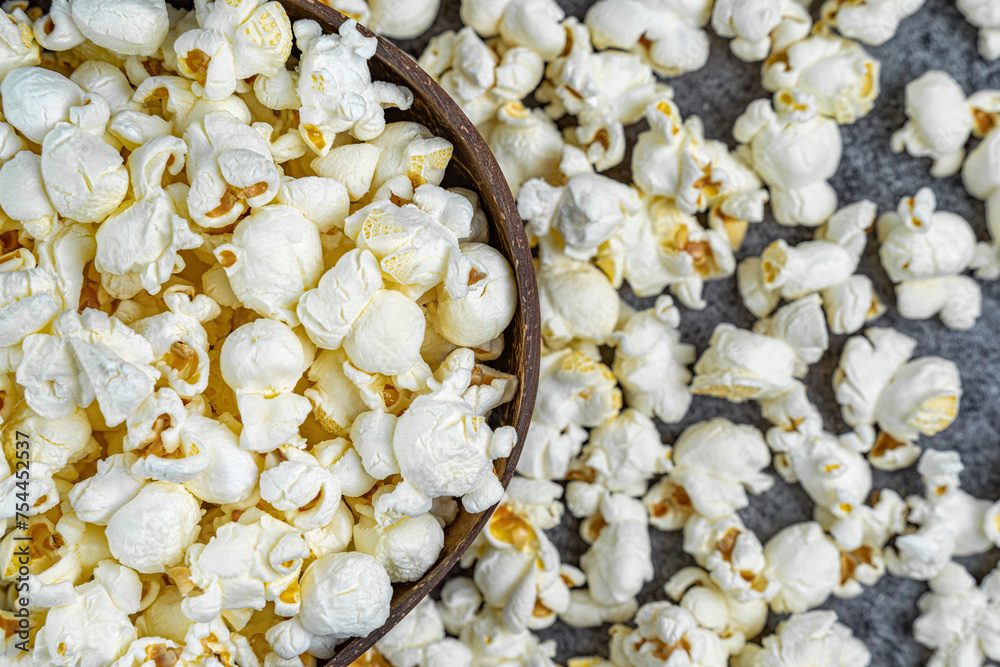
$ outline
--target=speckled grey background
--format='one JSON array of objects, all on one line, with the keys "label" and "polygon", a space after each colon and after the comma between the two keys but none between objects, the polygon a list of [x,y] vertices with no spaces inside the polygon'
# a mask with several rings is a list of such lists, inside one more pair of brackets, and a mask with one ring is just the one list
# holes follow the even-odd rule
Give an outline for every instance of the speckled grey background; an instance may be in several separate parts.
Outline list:
[{"label": "speckled grey background", "polygon": [[[895,208],[898,199],[928,185],[935,190],[939,209],[957,212],[971,221],[980,239],[987,239],[983,204],[965,194],[959,175],[945,180],[930,177],[928,160],[890,153],[889,136],[905,122],[904,85],[932,68],[948,71],[968,92],[1000,86],[1000,63],[985,62],[976,51],[977,32],[948,1],[929,0],[919,12],[903,22],[895,37],[882,47],[864,47],[881,62],[881,92],[874,110],[855,124],[842,127],[844,149],[839,171],[832,180],[842,205],[866,198],[878,203],[880,213]],[[895,327],[918,340],[917,356],[938,355],[954,360],[960,368],[964,392],[957,422],[932,439],[922,438],[921,446],[959,451],[964,464],[963,489],[980,498],[1000,498],[1000,282],[983,282],[983,316],[970,332],[952,332],[935,320],[918,322],[903,320],[894,310],[894,292],[878,261],[876,241],[871,238],[859,270],[874,279],[877,290],[890,309],[876,324]],[[871,651],[873,667],[924,665],[930,653],[912,639],[911,626],[917,615],[916,599],[927,590],[925,583],[888,576],[853,600],[830,599],[823,607],[833,609]],[[733,144],[731,125],[751,100],[770,95],[760,86],[760,65],[741,62],[729,52],[728,41],[712,35],[711,59],[704,69],[670,80],[682,115],[698,114],[704,122],[706,136]],[[753,498],[741,517],[765,541],[788,524],[811,519],[812,503],[799,485],[787,485],[778,476],[771,491]],[[726,320],[748,328],[754,318],[743,308],[733,279],[708,284],[704,292],[709,305],[704,311],[682,310],[682,338],[704,352],[715,324]],[[812,368],[807,379],[810,396],[823,412],[827,428],[836,434],[846,431],[829,385],[846,337],[833,335],[827,355]],[[695,563],[680,549],[680,534],[651,530],[656,578],[641,592],[640,603],[663,598],[662,584],[680,568]],[[683,423],[660,427],[665,442],[671,443],[687,425],[716,416],[766,427],[755,404],[735,405],[719,399],[696,397]],[[558,624],[538,634],[558,641],[558,662],[577,655],[607,654],[607,628],[577,630]],[[751,227],[738,258],[757,254],[776,237],[795,242],[811,237],[811,229],[781,227],[769,219]],[[437,21],[421,38],[400,45],[418,55],[432,34],[461,26],[458,0],[444,0]],[[561,527],[549,533],[567,561],[575,564],[586,546],[578,536],[576,522],[568,516]],[[892,487],[904,495],[923,491],[915,466],[892,474],[875,470],[874,487]],[[980,556],[959,559],[979,579],[996,566],[1000,551],[994,550]],[[583,18],[590,0],[558,0],[568,13]],[[630,181],[629,154],[623,164],[607,173],[626,182]],[[637,299],[623,292],[626,300],[638,308],[650,307],[654,299]],[[646,128],[644,123],[629,128],[630,139]],[[770,628],[782,618],[771,614]]]}]

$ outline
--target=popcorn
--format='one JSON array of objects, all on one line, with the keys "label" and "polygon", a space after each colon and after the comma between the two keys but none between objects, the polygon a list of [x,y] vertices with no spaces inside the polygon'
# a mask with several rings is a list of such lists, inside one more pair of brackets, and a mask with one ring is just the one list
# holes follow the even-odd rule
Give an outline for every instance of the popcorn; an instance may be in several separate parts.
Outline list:
[{"label": "popcorn", "polygon": [[[117,581],[107,576],[98,576],[93,580],[73,588],[71,601],[48,610],[43,626],[35,636],[33,656],[40,661],[69,664],[110,664],[122,655],[138,636],[127,614],[137,612],[123,598],[124,588],[131,586],[138,590],[140,583],[134,571],[116,566],[123,571]],[[104,572],[117,567],[111,563],[104,563]]]},{"label": "popcorn", "polygon": [[300,324],[295,309],[303,293],[316,286],[321,276],[323,267],[319,233],[315,225],[295,209],[281,205],[272,205],[254,213],[237,224],[230,243],[221,244],[214,249],[214,255],[224,269],[234,293],[243,305],[253,309],[262,315],[280,320],[292,326]]},{"label": "popcorn", "polygon": [[177,252],[202,246],[202,239],[191,231],[186,220],[179,215],[172,199],[160,185],[167,172],[175,175],[182,169],[187,148],[183,141],[175,137],[161,136],[152,139],[130,155],[129,162],[133,192],[137,200],[115,212],[102,223],[96,234],[97,246],[95,266],[101,273],[102,284],[109,293],[119,298],[132,298],[142,289],[155,295],[172,274],[184,268],[184,262]]},{"label": "popcorn", "polygon": [[906,499],[909,509],[906,518],[908,525],[896,539],[893,548],[886,550],[886,565],[892,575],[930,581],[945,569],[951,557],[983,553],[992,547],[992,541],[985,531],[986,523],[985,518],[990,507],[990,501],[975,498],[959,488],[959,474],[964,468],[957,452],[928,450],[921,457],[918,468],[925,486],[925,497],[913,496]]},{"label": "popcorn", "polygon": [[636,629],[621,625],[612,626],[610,647],[612,664],[633,667],[648,665],[688,664],[708,667],[727,665],[728,653],[719,637],[712,631],[701,627],[690,612],[669,602],[648,602],[638,610],[635,619]]},{"label": "popcorn", "polygon": [[[388,283],[411,297],[415,297],[442,283],[452,298],[461,298],[469,292],[471,273],[475,267],[469,257],[461,253],[456,231],[415,203],[398,206],[390,201],[379,201],[361,209],[346,219],[344,232],[362,250],[369,250],[376,258]],[[468,215],[464,220],[462,237],[470,228],[472,213],[467,210]]]},{"label": "popcorn", "polygon": [[286,522],[301,530],[313,530],[329,524],[340,505],[341,491],[334,477],[310,455],[287,446],[273,452],[268,458],[268,467],[260,474],[260,496],[275,509],[284,513]]},{"label": "popcorn", "polygon": [[377,44],[376,37],[364,37],[357,29],[357,21],[349,20],[340,27],[338,35],[324,35],[320,26],[315,21],[299,20],[294,27],[296,43],[302,53],[299,64],[298,94],[301,102],[299,131],[303,140],[317,155],[324,156],[330,151],[335,134],[345,132],[362,141],[373,140],[385,131],[384,108],[392,105],[406,111],[413,102],[412,93],[406,88],[385,82],[372,82],[368,61],[374,54]]},{"label": "popcorn", "polygon": [[621,604],[635,597],[640,591],[644,583],[652,579],[654,574],[652,562],[646,510],[639,501],[620,494],[608,494],[601,500],[599,532],[588,550],[580,558],[580,567],[586,575],[589,592],[598,604],[607,606]]},{"label": "popcorn", "polygon": [[767,603],[761,600],[741,602],[730,597],[710,579],[704,571],[692,566],[680,570],[672,576],[664,587],[665,593],[693,616],[699,626],[714,631],[722,641],[726,651],[731,655],[741,654],[745,650],[747,638],[756,636],[764,628],[768,612]]},{"label": "popcorn", "polygon": [[599,251],[597,263],[612,280],[612,285],[620,286],[623,279],[627,279],[634,292],[641,296],[656,295],[668,286],[681,303],[692,309],[702,309],[708,304],[702,297],[703,282],[728,277],[736,268],[732,248],[726,234],[713,229],[705,230],[692,215],[684,214],[669,200],[647,197],[644,206],[636,215],[626,216],[620,229]]},{"label": "popcorn", "polygon": [[519,100],[504,103],[496,112],[495,121],[482,128],[481,132],[503,173],[513,196],[517,198],[521,185],[533,178],[549,179],[557,175],[564,152],[565,142],[555,123],[542,110],[526,108]]},{"label": "popcorn", "polygon": [[439,284],[437,290],[438,304],[432,328],[452,344],[473,348],[484,348],[504,331],[513,319],[518,297],[516,282],[511,268],[504,257],[495,249],[482,243],[462,243],[460,249],[474,267],[480,267],[479,272],[470,274],[469,293],[458,299],[453,299],[446,288]]},{"label": "popcorn", "polygon": [[895,34],[901,21],[913,14],[924,4],[924,0],[880,0],[879,2],[856,5],[838,0],[827,0],[820,8],[821,19],[814,30],[822,35],[833,27],[845,38],[857,40],[873,46],[880,46],[892,38]]},{"label": "popcorn", "polygon": [[669,77],[700,69],[707,63],[709,48],[708,35],[701,29],[709,22],[712,4],[704,2],[660,4],[641,0],[600,0],[587,11],[586,24],[590,30],[594,46],[599,49],[616,48],[637,53],[647,61],[657,75]]},{"label": "popcorn", "polygon": [[619,316],[619,298],[617,292],[602,272],[588,262],[573,259],[557,249],[552,241],[544,241],[539,248],[540,259],[536,268],[538,284],[543,337],[548,347],[561,348],[575,340],[597,344],[608,342],[616,326]]},{"label": "popcorn", "polygon": [[734,663],[740,667],[762,667],[769,664],[792,664],[796,661],[807,660],[833,667],[867,667],[871,660],[870,653],[863,643],[852,636],[851,630],[838,622],[836,613],[832,611],[813,611],[805,613],[796,613],[778,625],[775,634],[764,638],[762,642],[763,648],[750,644]]},{"label": "popcorn", "polygon": [[965,156],[965,146],[971,135],[982,136],[993,124],[989,115],[997,112],[996,91],[982,91],[967,98],[958,83],[948,73],[932,70],[907,84],[905,88],[907,123],[892,135],[891,147],[894,152],[906,151],[915,157],[931,157],[934,161],[930,173],[936,177],[946,177],[957,173]]},{"label": "popcorn", "polygon": [[652,475],[669,471],[672,467],[670,456],[671,450],[660,442],[659,434],[652,420],[629,407],[611,421],[595,428],[580,457],[571,466],[567,476],[572,480],[567,487],[567,505],[574,516],[582,517],[595,515],[604,492],[620,492],[634,496],[645,494],[648,481]]},{"label": "popcorn", "polygon": [[617,348],[612,369],[621,384],[627,402],[648,417],[655,416],[667,423],[680,422],[690,404],[691,396],[688,385],[692,376],[686,367],[695,360],[694,346],[680,343],[679,331],[680,315],[670,296],[660,296],[653,308],[635,313],[610,338]]},{"label": "popcorn", "polygon": [[597,174],[582,173],[573,176],[565,186],[556,189],[539,179],[533,179],[522,186],[518,198],[519,213],[527,223],[528,233],[540,238],[556,231],[564,243],[563,253],[574,259],[587,260],[597,254],[598,247],[610,238],[621,224],[624,217],[637,211],[640,205],[639,195],[636,191],[616,181]]},{"label": "popcorn", "polygon": [[[233,223],[250,207],[259,209],[273,200],[280,187],[280,173],[273,160],[268,142],[255,129],[227,110],[218,110],[206,114],[200,119],[185,125],[184,141],[188,148],[186,171],[191,186],[186,198],[188,212],[192,220],[203,227],[211,229],[225,227]],[[135,96],[140,95],[141,85]]]},{"label": "popcorn", "polygon": [[849,124],[866,115],[873,107],[879,92],[879,62],[867,54],[859,44],[849,39],[830,36],[813,36],[793,44],[784,51],[784,59],[763,65],[762,86],[772,92],[791,90],[812,94],[815,98],[819,113],[832,117],[840,124]]},{"label": "popcorn", "polygon": [[739,329],[728,323],[720,323],[716,327],[709,342],[709,347],[694,366],[695,376],[691,385],[691,393],[721,397],[734,402],[743,402],[750,399],[759,400],[773,399],[785,394],[797,384],[795,378],[802,369],[795,349],[782,339],[759,333]]},{"label": "popcorn", "polygon": [[397,0],[369,0],[371,11],[371,20],[363,22],[373,31],[392,39],[410,39],[416,37],[427,30],[435,20],[441,0],[422,0],[418,2],[412,2]]},{"label": "popcorn", "polygon": [[995,639],[1000,628],[1000,571],[995,569],[986,576],[978,587],[975,579],[959,563],[949,562],[943,571],[929,581],[930,592],[924,594],[916,601],[921,614],[913,623],[914,639],[935,651],[930,659],[943,664],[983,664],[985,660],[996,660],[1000,650]]},{"label": "popcorn", "polygon": [[112,553],[119,562],[143,573],[163,572],[180,561],[186,548],[198,537],[198,522],[203,513],[197,500],[180,485],[168,482],[154,482],[143,487],[135,497],[120,507],[109,519],[107,527],[108,543]]},{"label": "popcorn", "polygon": [[240,447],[249,451],[267,452],[286,442],[295,434],[310,410],[309,399],[292,393],[296,384],[312,359],[313,354],[288,326],[274,320],[264,318],[241,326],[230,334],[223,343],[220,363],[224,382],[234,390],[243,422],[243,429],[240,435]]},{"label": "popcorn", "polygon": [[765,99],[755,100],[737,120],[733,129],[734,138],[742,144],[738,152],[758,173],[769,188],[772,211],[777,221],[784,225],[817,226],[829,218],[836,208],[836,196],[827,181],[835,172],[839,164],[842,148],[839,128],[833,119],[820,115],[816,97],[809,92],[783,90],[776,93],[774,102]]},{"label": "popcorn", "polygon": [[87,407],[96,399],[105,422],[110,426],[119,425],[151,392],[158,373],[150,364],[153,360],[152,349],[147,341],[120,322],[97,310],[87,309],[81,314],[66,310],[53,321],[50,334],[31,334],[25,338],[22,346],[24,355],[17,369],[16,379],[24,388],[24,399],[39,415],[52,419],[64,417],[79,407]]},{"label": "popcorn", "polygon": [[[715,589],[725,597],[725,604],[735,611],[753,612],[753,616],[757,616],[757,606],[750,603],[761,601],[765,603],[776,594],[779,586],[763,577],[763,571],[766,565],[762,546],[756,535],[745,527],[737,515],[732,514],[713,520],[697,515],[692,516],[684,525],[684,539],[683,548],[708,572],[682,570],[675,575],[668,592],[675,600],[681,598],[680,593],[689,587],[693,581]],[[757,633],[744,633],[750,637]],[[711,582],[704,581],[710,576]]]},{"label": "popcorn", "polygon": [[235,521],[220,526],[206,544],[196,543],[188,547],[185,557],[185,567],[170,571],[174,577],[188,577],[190,590],[181,589],[185,597],[180,606],[185,616],[196,622],[210,622],[221,610],[264,607],[266,602],[274,602],[275,612],[283,616],[292,616],[298,612],[300,602],[299,577],[304,559],[309,557],[309,547],[305,533],[260,511],[255,518],[249,511]]},{"label": "popcorn", "polygon": [[[845,344],[840,363],[834,374],[834,391],[845,421],[858,429],[875,424],[899,445],[910,445],[920,434],[933,435],[950,425],[956,416],[961,395],[961,382],[957,368],[952,362],[934,356],[908,361],[915,346],[915,341],[891,329],[872,328],[866,331],[864,336],[851,337]],[[907,455],[895,467],[907,466],[920,454],[918,449],[909,446]]]},{"label": "popcorn", "polygon": [[490,37],[499,34],[505,42],[515,46],[524,46],[539,54],[546,61],[552,60],[561,54],[565,46],[567,37],[561,23],[565,14],[553,0],[502,0],[495,2],[480,0],[463,0],[461,4],[461,15],[463,23],[472,27],[481,37]]},{"label": "popcorn", "polygon": [[309,565],[300,581],[302,601],[301,610],[295,618],[306,631],[314,635],[340,638],[352,636],[364,636],[382,625],[388,617],[392,588],[384,568],[373,557],[360,553],[328,554]]},{"label": "popcorn", "polygon": [[764,557],[767,563],[763,575],[766,581],[775,583],[780,587],[770,603],[773,611],[777,613],[801,613],[822,604],[840,583],[841,565],[840,550],[816,522],[806,522],[792,525],[782,530],[769,540],[764,548]]},{"label": "popcorn", "polygon": [[22,10],[14,9],[11,12],[4,11],[5,19],[2,23],[0,42],[0,82],[4,79],[8,73],[18,68],[35,66],[40,63],[39,46],[31,30],[30,20]]},{"label": "popcorn", "polygon": [[219,316],[220,308],[216,302],[206,295],[193,295],[193,289],[179,286],[166,289],[163,299],[168,308],[167,312],[140,319],[131,325],[133,329],[149,341],[156,359],[154,365],[174,391],[184,398],[192,398],[205,390],[209,380],[209,343],[207,333],[203,325]]},{"label": "popcorn", "polygon": [[[390,525],[379,526],[373,518],[363,515],[353,529],[355,548],[358,552],[372,556],[384,567],[393,583],[419,580],[434,564],[441,553],[444,543],[443,528],[432,514],[425,514],[414,517],[405,516]],[[377,501],[379,492],[372,498]]]},{"label": "popcorn", "polygon": [[888,212],[879,218],[878,231],[882,264],[893,281],[898,283],[900,314],[911,319],[919,319],[939,313],[944,323],[951,328],[967,329],[973,326],[981,310],[981,295],[977,284],[958,275],[972,264],[976,253],[975,236],[969,223],[956,214],[935,210],[935,198],[930,188],[922,188],[915,197],[901,199],[896,215]]},{"label": "popcorn", "polygon": [[744,486],[754,493],[762,493],[773,484],[772,478],[760,471],[768,465],[770,457],[763,439],[755,428],[743,425],[736,425],[722,417],[696,424],[686,429],[674,444],[673,457],[675,468],[669,472],[671,480],[684,488],[688,500],[699,514],[711,518],[731,513],[748,504]]},{"label": "popcorn", "polygon": [[5,120],[26,138],[36,144],[43,144],[44,138],[58,123],[70,121],[71,108],[83,106],[87,95],[82,88],[61,74],[39,67],[30,66],[13,69],[6,73],[0,86],[0,93]]},{"label": "popcorn", "polygon": [[474,410],[468,401],[474,359],[470,350],[459,349],[452,353],[428,384],[431,393],[418,395],[396,421],[391,445],[404,480],[391,493],[381,497],[375,504],[376,521],[383,525],[390,523],[394,504],[399,503],[399,512],[413,517],[428,510],[430,499],[443,496],[461,496],[464,507],[470,512],[480,511],[498,502],[502,494],[502,488],[492,466],[493,459],[508,456],[516,438],[513,427],[503,426],[494,431],[486,424],[483,414],[486,410]]},{"label": "popcorn", "polygon": [[998,24],[990,3],[974,0],[963,0],[956,4],[959,10],[968,22],[980,29],[978,43],[979,53],[985,60],[995,60],[1000,54],[1000,44],[997,32]]},{"label": "popcorn", "polygon": [[506,629],[500,612],[487,608],[477,615],[474,620],[464,627],[459,636],[459,640],[472,651],[472,664],[503,664],[507,662],[535,665],[539,667],[555,667],[553,660],[556,650],[555,642],[551,640],[541,642],[536,635],[528,631],[512,632]]},{"label": "popcorn", "polygon": [[812,27],[812,21],[807,8],[793,0],[759,0],[755,2],[741,2],[737,0],[721,0],[713,4],[711,22],[713,30],[721,37],[731,39],[730,48],[734,55],[748,63],[763,60],[772,54],[781,54],[791,45],[807,37]]}]

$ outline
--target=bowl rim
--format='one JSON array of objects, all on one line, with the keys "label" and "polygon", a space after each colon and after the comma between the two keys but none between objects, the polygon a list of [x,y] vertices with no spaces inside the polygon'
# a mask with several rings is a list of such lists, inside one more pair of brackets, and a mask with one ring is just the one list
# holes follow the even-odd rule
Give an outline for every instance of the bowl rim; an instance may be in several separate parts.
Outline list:
[{"label": "bowl rim", "polygon": [[[482,172],[484,190],[477,191],[491,225],[504,227],[510,240],[512,267],[518,289],[519,308],[524,322],[523,342],[521,348],[526,376],[518,378],[521,403],[513,425],[517,433],[517,442],[507,460],[500,480],[505,490],[513,476],[529,427],[537,391],[541,351],[541,331],[538,292],[533,255],[515,201],[501,169],[486,142],[472,122],[448,93],[408,55],[386,39],[359,23],[358,30],[367,37],[376,37],[378,41],[376,53],[373,57],[398,76],[415,95],[424,94],[430,104],[440,112],[441,124],[455,135],[463,137],[476,158],[476,165]],[[341,643],[332,658],[317,663],[325,667],[346,667],[370,648],[435,588],[454,567],[485,526],[497,506],[481,512],[472,530],[455,549],[438,560],[391,609],[389,618],[382,626],[365,637],[351,638]],[[316,20],[328,34],[351,19],[319,0],[278,0],[292,19],[307,18]]]}]

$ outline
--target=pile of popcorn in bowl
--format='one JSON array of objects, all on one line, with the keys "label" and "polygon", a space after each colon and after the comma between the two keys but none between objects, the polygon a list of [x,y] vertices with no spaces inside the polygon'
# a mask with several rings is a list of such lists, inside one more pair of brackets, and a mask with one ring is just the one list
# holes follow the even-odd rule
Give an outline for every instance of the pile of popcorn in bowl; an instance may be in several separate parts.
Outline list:
[{"label": "pile of popcorn in bowl", "polygon": [[[871,113],[880,94],[880,64],[865,48],[885,45],[924,2],[756,0],[596,0],[579,20],[551,0],[460,0],[461,30],[436,33],[416,61],[459,103],[502,167],[534,251],[543,339],[537,401],[514,478],[505,492],[492,467],[516,446],[514,429],[487,425],[489,412],[512,399],[520,379],[494,368],[519,297],[510,265],[489,243],[489,227],[475,191],[441,187],[453,146],[416,122],[385,122],[384,108],[409,109],[411,91],[370,77],[376,40],[357,31],[358,22],[392,39],[412,39],[435,23],[439,0],[326,0],[350,18],[335,35],[261,0],[198,1],[190,12],[152,0],[60,0],[44,10],[7,0],[0,29],[0,433],[8,467],[0,484],[3,519],[3,665],[154,667],[311,667],[334,655],[339,642],[377,630],[388,619],[393,583],[416,581],[437,561],[457,510],[494,512],[452,576],[353,664],[398,667],[555,667],[556,644],[538,635],[557,623],[607,637],[597,654],[566,658],[565,667],[862,667],[879,664],[827,601],[858,597],[887,577],[927,582],[910,630],[936,667],[976,667],[1000,659],[1000,567],[978,579],[958,560],[1000,547],[1000,502],[962,490],[960,454],[927,444],[959,418],[963,380],[955,361],[917,351],[919,341],[878,321],[891,310],[906,320],[930,320],[936,336],[971,330],[983,313],[982,284],[1000,277],[1000,90],[966,91],[945,71],[929,70],[904,86],[906,122],[892,135],[890,150],[924,159],[931,178],[960,177],[969,196],[985,202],[988,241],[964,217],[940,207],[933,186],[914,189],[888,211],[863,198],[843,203],[831,185],[844,151],[841,129]],[[730,143],[707,137],[698,115],[683,116],[665,79],[700,70],[709,61],[709,30],[727,41],[735,58],[760,65],[764,94],[742,110]],[[806,516],[763,541],[739,514],[776,484],[801,486]],[[753,327],[719,321],[703,349],[685,341],[681,323],[708,309],[705,283],[729,280]],[[750,404],[767,428],[717,417],[687,425],[668,443],[657,426],[681,423],[696,400]],[[1000,15],[991,1],[959,0],[958,9],[979,31],[978,51],[986,61],[1000,57]],[[824,415],[805,379],[830,350],[832,336],[844,337],[827,391],[840,414]],[[654,569],[652,531],[677,533],[690,565],[664,574]],[[775,240],[758,254],[740,252],[750,225],[806,228],[808,240]],[[573,517],[588,548],[573,565],[556,545],[565,514]],[[922,479],[922,493],[907,495],[873,482],[873,472],[907,470]],[[872,245],[895,294],[886,294],[858,267]],[[622,300],[627,291],[652,303],[639,311]],[[631,183],[604,175],[625,166]]]}]

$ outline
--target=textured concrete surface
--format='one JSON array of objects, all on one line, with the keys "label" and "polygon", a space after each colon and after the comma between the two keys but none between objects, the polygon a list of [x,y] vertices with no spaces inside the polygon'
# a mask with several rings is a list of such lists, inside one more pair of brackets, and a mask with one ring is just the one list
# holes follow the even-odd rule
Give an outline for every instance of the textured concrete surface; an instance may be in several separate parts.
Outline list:
[{"label": "textured concrete surface", "polygon": [[[895,208],[898,199],[928,185],[934,189],[940,209],[956,212],[971,221],[980,239],[987,239],[983,204],[966,195],[959,176],[940,180],[929,176],[929,160],[890,153],[889,136],[905,122],[903,87],[929,69],[947,70],[968,92],[1000,86],[1000,64],[983,61],[976,51],[977,33],[948,1],[930,0],[916,15],[904,21],[894,39],[880,47],[865,48],[882,63],[880,96],[873,112],[855,124],[843,127],[844,157],[833,181],[842,205],[866,198],[878,203],[880,213]],[[963,487],[978,498],[1000,498],[1000,352],[1000,283],[983,283],[983,316],[970,332],[952,332],[935,320],[916,322],[904,320],[895,312],[893,290],[878,261],[876,241],[871,239],[859,270],[871,277],[890,310],[876,325],[895,327],[918,340],[916,356],[939,355],[954,360],[960,368],[964,390],[959,417],[950,428],[931,439],[923,438],[920,446],[960,451],[966,469],[962,476]],[[827,603],[871,650],[873,667],[922,665],[930,654],[912,639],[911,625],[917,614],[916,599],[927,590],[925,583],[888,577],[853,600],[830,599]],[[728,42],[713,35],[710,62],[703,70],[670,80],[683,115],[698,114],[704,122],[706,136],[732,143],[732,123],[751,100],[768,95],[760,85],[759,65],[741,62],[729,53]],[[754,498],[741,517],[765,541],[786,525],[811,518],[812,505],[802,488],[778,480],[772,490]],[[728,321],[747,328],[754,320],[740,302],[734,279],[709,284],[705,291],[709,306],[703,311],[682,310],[682,338],[703,351],[717,322]],[[847,337],[833,336],[828,354],[812,368],[808,378],[810,396],[823,410],[827,428],[836,433],[846,431],[830,388],[830,378]],[[643,591],[640,602],[663,599],[662,585],[673,572],[694,562],[680,549],[680,534],[652,531],[656,578]],[[668,444],[689,424],[719,415],[741,422],[765,425],[755,405],[734,405],[718,399],[696,397],[683,423],[660,427]],[[576,630],[557,624],[540,635],[557,640],[559,662],[576,655],[606,654],[607,629]],[[739,258],[757,254],[776,237],[798,242],[812,235],[810,230],[783,228],[770,220],[751,228]],[[895,473],[874,472],[874,488],[892,487],[903,495],[922,492],[915,466]],[[459,27],[458,0],[444,0],[439,18],[428,34],[402,45],[417,55],[434,33]],[[575,563],[585,548],[570,517],[550,534],[568,562]],[[995,550],[981,556],[959,559],[979,579],[997,564],[999,552]],[[582,18],[592,1],[559,0],[567,12]],[[630,176],[628,159],[608,174],[627,182]],[[637,299],[626,293],[625,298],[636,307],[650,307],[654,299]],[[646,126],[637,124],[629,131],[632,138]],[[772,614],[770,626],[781,620]]]}]

